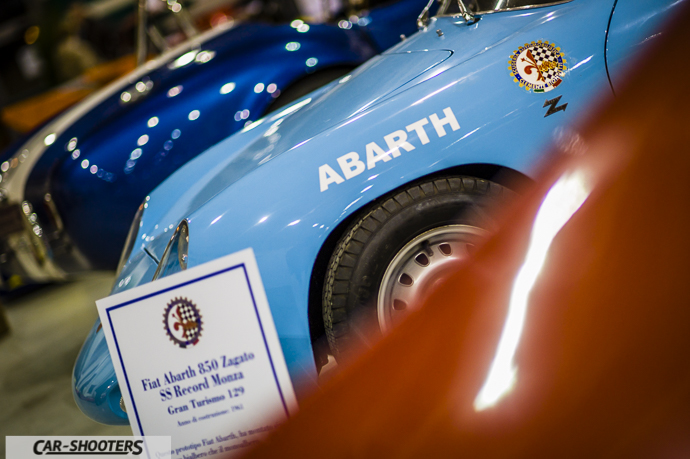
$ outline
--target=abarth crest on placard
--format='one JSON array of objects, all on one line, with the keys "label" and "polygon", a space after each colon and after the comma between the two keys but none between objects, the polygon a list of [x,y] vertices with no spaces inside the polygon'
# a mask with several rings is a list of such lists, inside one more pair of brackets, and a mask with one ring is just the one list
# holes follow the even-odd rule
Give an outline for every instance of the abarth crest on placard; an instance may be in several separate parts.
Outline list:
[{"label": "abarth crest on placard", "polygon": [[509,62],[510,75],[519,86],[537,93],[548,92],[560,85],[567,69],[564,54],[555,44],[539,40],[522,46],[513,53]]},{"label": "abarth crest on placard", "polygon": [[164,320],[165,330],[171,341],[183,349],[197,344],[201,335],[202,327],[202,323],[201,316],[197,307],[193,302],[186,298],[178,297],[169,302],[166,307],[164,314]]}]

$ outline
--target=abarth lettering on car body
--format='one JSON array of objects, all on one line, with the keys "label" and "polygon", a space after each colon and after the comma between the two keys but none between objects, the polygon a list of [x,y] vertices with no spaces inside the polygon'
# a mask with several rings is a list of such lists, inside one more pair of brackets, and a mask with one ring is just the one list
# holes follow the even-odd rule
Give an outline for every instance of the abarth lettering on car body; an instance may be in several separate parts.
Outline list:
[{"label": "abarth lettering on car body", "polygon": [[385,151],[375,142],[371,142],[365,145],[366,163],[360,159],[360,155],[354,151],[338,157],[336,160],[342,172],[342,176],[327,163],[319,167],[320,192],[325,192],[332,183],[339,184],[356,176],[367,170],[373,169],[379,161],[387,162],[401,155],[400,149],[410,152],[416,148],[408,140],[407,132],[415,132],[422,145],[430,144],[430,139],[424,126],[428,125],[430,121],[439,138],[446,135],[445,125],[449,125],[452,131],[460,130],[460,126],[451,108],[447,107],[443,111],[444,118],[440,118],[435,113],[406,126],[404,130],[397,130],[383,137],[389,150]]}]

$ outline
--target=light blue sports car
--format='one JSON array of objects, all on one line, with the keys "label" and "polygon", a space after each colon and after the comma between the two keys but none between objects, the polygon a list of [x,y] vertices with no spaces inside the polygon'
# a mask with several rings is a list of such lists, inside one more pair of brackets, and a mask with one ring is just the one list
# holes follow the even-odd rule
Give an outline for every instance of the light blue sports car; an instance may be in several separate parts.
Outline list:
[{"label": "light blue sports car", "polygon": [[[357,328],[361,318],[374,320],[383,333],[411,309],[420,291],[433,284],[444,267],[461,261],[492,225],[487,207],[510,196],[513,183],[530,179],[544,160],[545,146],[555,141],[577,144],[577,137],[567,126],[598,102],[611,98],[622,84],[631,54],[642,56],[658,37],[664,20],[685,2],[676,0],[461,0],[452,8],[446,0],[437,17],[419,16],[419,32],[335,82],[307,96],[291,106],[262,118],[192,160],[146,197],[133,224],[113,294],[249,247],[254,250],[287,363],[298,394],[313,381],[328,353],[341,358],[363,337]],[[97,323],[88,337],[74,368],[74,396],[84,412],[99,420],[126,419],[120,407],[120,393],[102,332]]]}]

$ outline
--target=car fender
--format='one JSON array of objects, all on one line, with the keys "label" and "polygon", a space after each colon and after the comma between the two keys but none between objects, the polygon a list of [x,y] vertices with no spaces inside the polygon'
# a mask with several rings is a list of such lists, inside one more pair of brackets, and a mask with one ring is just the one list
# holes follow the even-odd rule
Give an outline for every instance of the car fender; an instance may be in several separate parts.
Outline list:
[{"label": "car fender", "polygon": [[72,387],[74,399],[80,409],[91,418],[110,424],[128,424],[128,419],[126,414],[120,407],[121,394],[108,349],[104,333],[102,329],[100,320],[97,320],[87,337],[86,341],[89,345],[84,347],[77,359],[73,372],[73,379],[74,383]]},{"label": "car fender", "polygon": [[[430,174],[463,164],[488,163],[510,168],[529,176],[539,167],[542,151],[581,111],[585,100],[610,97],[604,65],[604,35],[568,30],[568,24],[577,24],[573,11],[586,16],[592,29],[604,27],[611,9],[582,2],[582,7],[548,21],[539,32],[564,49],[572,68],[550,97],[562,96],[573,107],[557,116],[545,117],[544,95],[527,92],[512,81],[505,64],[516,46],[530,40],[530,30],[524,30],[488,53],[483,53],[461,64],[451,72],[443,72],[368,109],[350,119],[309,138],[305,142],[277,155],[232,183],[197,210],[186,215],[190,231],[189,267],[249,247],[254,249],[278,332],[294,381],[302,380],[313,368],[307,313],[308,294],[312,268],[321,247],[335,227],[364,206],[404,184]],[[326,164],[334,171],[339,167],[338,159],[351,152],[358,153],[357,161],[366,162],[365,146],[373,142],[387,150],[385,136],[400,131],[423,119],[427,120],[426,131],[429,141],[425,145],[413,129],[406,138],[415,150],[400,151],[398,156],[378,161],[347,180],[331,184],[321,192],[319,168]],[[443,17],[422,34],[436,34],[435,28],[470,35],[473,29]],[[432,127],[431,116],[436,115],[441,121],[449,115],[448,108],[457,122],[457,129],[447,122],[443,136]],[[259,145],[255,140],[243,154],[259,153]],[[508,21],[515,16],[495,14],[496,20]],[[156,192],[151,197],[166,200]],[[443,65],[454,66],[450,58]]]}]

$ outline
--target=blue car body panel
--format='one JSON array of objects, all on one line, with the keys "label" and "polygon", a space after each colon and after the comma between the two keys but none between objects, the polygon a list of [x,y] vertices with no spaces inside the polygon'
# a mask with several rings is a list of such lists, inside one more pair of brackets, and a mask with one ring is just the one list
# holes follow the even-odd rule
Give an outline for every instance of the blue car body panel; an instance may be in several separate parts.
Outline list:
[{"label": "blue car body panel", "polygon": [[[134,250],[113,289],[113,294],[151,281],[153,275],[152,256],[159,260],[178,222],[186,218],[189,228],[189,268],[251,246],[254,250],[289,371],[299,393],[315,380],[315,370],[308,318],[310,282],[317,257],[328,237],[364,206],[414,180],[465,165],[492,164],[532,176],[542,164],[545,147],[566,133],[569,125],[595,102],[612,97],[605,64],[606,34],[615,1],[575,0],[550,7],[487,14],[471,26],[454,17],[436,17],[428,27],[360,67],[349,75],[313,93],[287,110],[269,115],[211,148],[176,172],[149,195]],[[541,95],[520,87],[510,74],[508,60],[521,45],[539,40],[553,42],[564,54],[568,69],[560,85]],[[407,132],[408,147],[395,149],[386,142],[387,135]],[[391,154],[370,164],[366,151],[374,143]],[[560,97],[558,104],[568,104],[566,109],[545,117],[551,100]],[[340,182],[324,180],[320,173],[326,166],[340,177]],[[74,368],[77,383],[88,376],[84,365]],[[98,341],[92,337],[84,345],[88,350]],[[352,165],[361,160],[362,170]],[[449,114],[458,122],[454,127]]]},{"label": "blue car body panel", "polygon": [[120,408],[120,402],[121,394],[117,380],[110,377],[110,372],[113,371],[110,359],[104,359],[103,355],[109,355],[104,333],[100,331],[100,322],[97,322],[92,329],[87,337],[87,341],[91,344],[87,350],[80,353],[74,367],[79,369],[79,377],[75,374],[74,389],[78,405],[83,412],[91,418],[107,424],[128,424],[127,414]]},{"label": "blue car body panel", "polygon": [[607,60],[611,81],[614,89],[619,88],[625,79],[627,69],[635,64],[634,60],[626,60],[626,56],[635,55],[643,58],[645,53],[660,37],[664,33],[658,26],[679,10],[684,0],[658,2],[654,0],[624,1],[619,0],[611,19],[607,47]]}]

